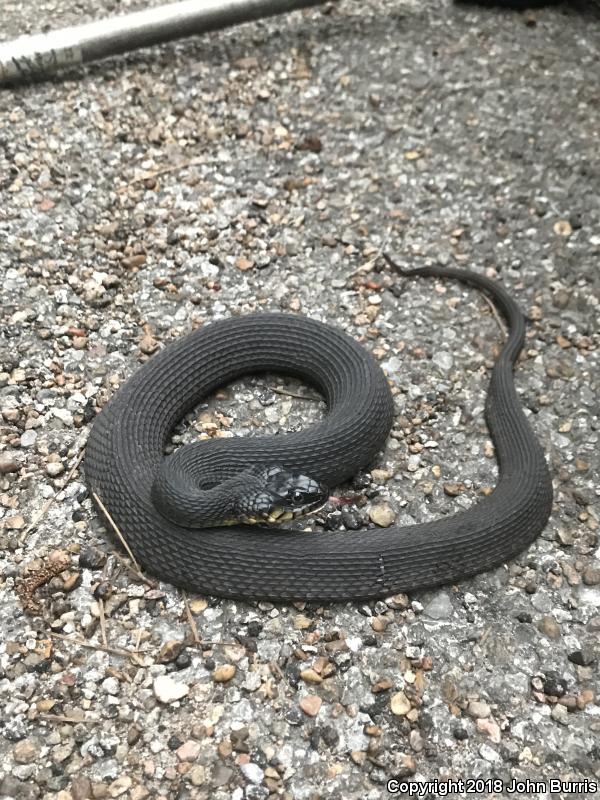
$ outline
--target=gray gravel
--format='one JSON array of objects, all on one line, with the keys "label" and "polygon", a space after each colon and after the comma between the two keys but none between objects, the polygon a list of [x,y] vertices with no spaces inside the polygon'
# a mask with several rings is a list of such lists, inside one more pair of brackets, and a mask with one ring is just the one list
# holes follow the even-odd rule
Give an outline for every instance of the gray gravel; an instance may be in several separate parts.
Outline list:
[{"label": "gray gravel", "polygon": [[[600,779],[598,682],[600,578],[598,539],[598,346],[600,275],[598,14],[555,7],[521,13],[438,2],[343,1],[339,6],[297,14],[108,61],[58,81],[0,92],[0,266],[3,274],[0,358],[0,797],[71,799],[93,798],[388,798],[386,780],[497,779],[469,796],[507,796],[512,780],[565,781],[552,797],[586,797],[585,782]],[[195,326],[256,309],[284,309],[331,321],[366,343],[393,380],[398,413],[392,437],[372,471],[335,492],[348,503],[327,508],[312,524],[326,529],[425,520],[467,507],[494,484],[496,468],[482,413],[489,369],[502,337],[496,320],[479,294],[450,283],[394,281],[375,257],[384,240],[405,266],[431,260],[471,266],[503,280],[530,316],[527,347],[517,373],[518,389],[551,465],[556,489],[553,516],[542,537],[514,563],[456,586],[364,605],[278,606],[189,597],[167,585],[144,582],[107,539],[76,467],[91,419],[116,387],[158,348]],[[237,383],[210,400],[178,433],[176,440],[296,429],[318,418],[324,409],[307,388],[276,375]],[[135,6],[134,2],[35,3],[3,2],[3,38]]]}]

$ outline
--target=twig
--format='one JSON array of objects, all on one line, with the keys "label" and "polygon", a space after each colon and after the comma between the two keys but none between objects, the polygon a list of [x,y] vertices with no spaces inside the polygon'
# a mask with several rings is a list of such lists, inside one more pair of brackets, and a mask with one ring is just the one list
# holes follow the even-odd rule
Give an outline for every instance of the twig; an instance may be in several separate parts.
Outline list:
[{"label": "twig", "polygon": [[186,592],[184,590],[183,595],[184,603],[187,617],[192,633],[195,644],[199,645],[203,643],[199,634],[197,628],[188,600]]},{"label": "twig", "polygon": [[110,676],[115,678],[120,681],[124,681],[128,683],[132,683],[132,679],[127,672],[111,667],[106,670],[106,674]]},{"label": "twig", "polygon": [[[78,637],[72,637],[50,631],[49,636],[78,646],[97,651],[106,652],[110,654],[132,659],[138,666],[145,667],[146,665],[139,656],[143,654],[150,655],[155,661],[159,653],[148,650],[139,650],[135,651],[122,648],[117,648],[109,646],[105,646],[87,641]],[[219,641],[202,640],[192,643],[192,646],[202,647],[207,645],[212,646],[229,646],[234,647],[239,646],[239,643],[231,641]]]},{"label": "twig", "polygon": [[151,172],[145,173],[144,175],[134,178],[129,181],[129,185],[142,182],[153,179],[161,175],[187,168],[191,166],[203,165],[206,164],[206,160],[200,158],[196,158],[175,165],[171,165]]},{"label": "twig", "polygon": [[351,272],[349,277],[352,277],[358,273],[367,272],[381,256],[391,236],[392,230],[392,226],[390,226],[387,231],[384,239],[380,246],[372,257]]},{"label": "twig", "polygon": [[214,647],[215,646],[236,647],[240,646],[239,642],[231,641],[201,640],[197,642],[192,642],[190,646],[197,646],[201,647],[208,646]]},{"label": "twig", "polygon": [[73,477],[83,458],[85,441],[81,446],[75,462],[60,486],[52,496],[46,502],[34,520],[28,525],[20,536],[19,541],[22,544],[30,533],[35,529],[41,520],[47,513],[56,500],[57,496],[63,491]]},{"label": "twig", "polygon": [[51,722],[64,723],[77,724],[81,723],[88,724],[94,724],[100,722],[100,720],[93,719],[80,718],[72,716],[65,716],[42,713],[38,715],[39,719]]},{"label": "twig", "polygon": [[[508,335],[506,326],[500,316],[496,307],[490,298],[485,293],[481,292],[481,296],[488,305],[501,331],[505,337]],[[419,274],[419,270],[407,270],[403,268],[388,255],[384,253],[383,256],[386,262],[399,274],[405,276],[410,276],[415,274]]]},{"label": "twig", "polygon": [[506,326],[499,315],[496,307],[489,297],[485,294],[481,293],[482,298],[483,298],[490,308],[493,315],[499,327],[505,338],[507,335],[507,331]]},{"label": "twig", "polygon": [[491,626],[487,626],[484,630],[479,640],[479,644],[483,645],[489,637],[489,636],[491,632]]},{"label": "twig", "polygon": [[112,517],[96,493],[92,491],[92,496],[108,520],[135,566],[137,571],[141,576],[141,570],[130,548],[119,529]]},{"label": "twig", "polygon": [[108,644],[106,626],[106,617],[105,612],[104,603],[103,599],[100,599],[99,602],[100,626],[103,646],[107,648]]},{"label": "twig", "polygon": [[278,387],[267,385],[267,388],[277,394],[287,396],[298,399],[303,400],[314,402],[318,402],[322,400],[322,398],[316,395],[304,395],[297,393],[289,391],[280,387]]},{"label": "twig", "polygon": [[279,665],[274,661],[270,661],[268,664],[270,671],[275,675],[282,679],[285,677]]},{"label": "twig", "polygon": [[133,659],[139,666],[145,666],[143,662],[139,657],[139,653],[144,651],[135,652],[130,650],[101,645],[86,641],[77,637],[71,637],[53,632],[48,632],[51,637],[60,639],[67,642],[89,649],[106,652],[112,654]]},{"label": "twig", "polygon": [[134,575],[142,582],[146,584],[149,588],[157,588],[157,583],[151,580],[146,577],[130,563],[119,553],[115,550],[111,550],[111,554],[119,561],[119,563]]}]

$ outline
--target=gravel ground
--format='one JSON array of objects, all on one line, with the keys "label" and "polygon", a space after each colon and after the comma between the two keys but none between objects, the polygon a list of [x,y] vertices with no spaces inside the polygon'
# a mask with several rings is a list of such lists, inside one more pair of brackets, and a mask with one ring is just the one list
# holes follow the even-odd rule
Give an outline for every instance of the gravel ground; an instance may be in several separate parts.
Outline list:
[{"label": "gravel ground", "polygon": [[[449,796],[507,797],[513,780],[542,782],[510,796],[589,797],[600,774],[598,684],[600,577],[598,541],[598,357],[600,221],[598,149],[600,50],[595,10],[554,7],[521,12],[440,2],[344,1],[338,6],[304,12],[104,62],[59,81],[0,92],[0,264],[3,276],[0,363],[0,797],[71,799],[93,798],[369,798],[389,797],[386,781],[455,781]],[[336,493],[349,501],[326,509],[312,523],[326,529],[427,520],[472,505],[495,481],[496,466],[482,414],[489,369],[501,341],[498,323],[479,294],[452,283],[394,280],[375,258],[384,240],[405,266],[431,260],[471,266],[503,280],[530,317],[526,351],[516,374],[519,393],[551,464],[555,489],[554,513],[544,534],[516,561],[460,585],[364,605],[282,606],[193,597],[139,576],[108,540],[77,468],[89,423],[114,389],[158,348],[197,325],[258,309],[297,311],[341,326],[375,353],[393,383],[398,414],[388,446],[371,471]],[[298,429],[324,413],[310,390],[278,375],[236,383],[214,397],[178,432],[179,439]],[[2,37],[131,8],[134,2],[51,2],[3,2]],[[444,795],[432,786],[421,797]]]}]

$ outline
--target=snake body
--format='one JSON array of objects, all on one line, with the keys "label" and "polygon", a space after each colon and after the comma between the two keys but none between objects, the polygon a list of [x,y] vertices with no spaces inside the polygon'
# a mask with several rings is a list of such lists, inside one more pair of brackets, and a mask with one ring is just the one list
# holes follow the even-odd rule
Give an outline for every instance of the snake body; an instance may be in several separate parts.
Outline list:
[{"label": "snake body", "polygon": [[551,510],[552,486],[544,455],[522,410],[513,382],[513,367],[524,342],[525,320],[515,301],[498,283],[471,271],[440,267],[423,267],[404,274],[459,279],[488,293],[508,323],[508,336],[492,371],[486,406],[486,419],[496,450],[500,475],[494,491],[467,510],[429,522],[402,527],[312,534],[246,525],[191,530],[166,519],[153,503],[152,486],[174,425],[213,391],[240,376],[268,371],[295,375],[318,389],[324,396],[329,410],[322,422],[304,431],[280,436],[228,438],[199,444],[207,463],[242,473],[250,465],[277,464],[334,487],[368,465],[385,444],[393,419],[393,404],[386,378],[374,358],[352,338],[333,327],[302,316],[264,313],[237,317],[213,323],[171,343],[140,368],[116,393],[94,421],[85,454],[85,473],[89,488],[101,501],[142,567],[166,581],[193,591],[225,597],[323,601],[375,598],[452,582],[496,567],[525,549],[544,528]]}]

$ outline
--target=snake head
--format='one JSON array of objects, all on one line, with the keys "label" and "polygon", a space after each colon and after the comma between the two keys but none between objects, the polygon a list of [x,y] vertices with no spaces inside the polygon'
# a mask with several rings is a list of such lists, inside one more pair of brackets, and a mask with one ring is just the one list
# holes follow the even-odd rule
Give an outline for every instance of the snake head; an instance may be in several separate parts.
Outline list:
[{"label": "snake head", "polygon": [[259,481],[259,488],[254,488],[238,500],[238,508],[241,520],[248,523],[267,522],[273,523],[290,520],[311,512],[321,507],[327,499],[328,492],[325,486],[309,476],[292,472],[278,466],[257,469],[255,474]]}]

